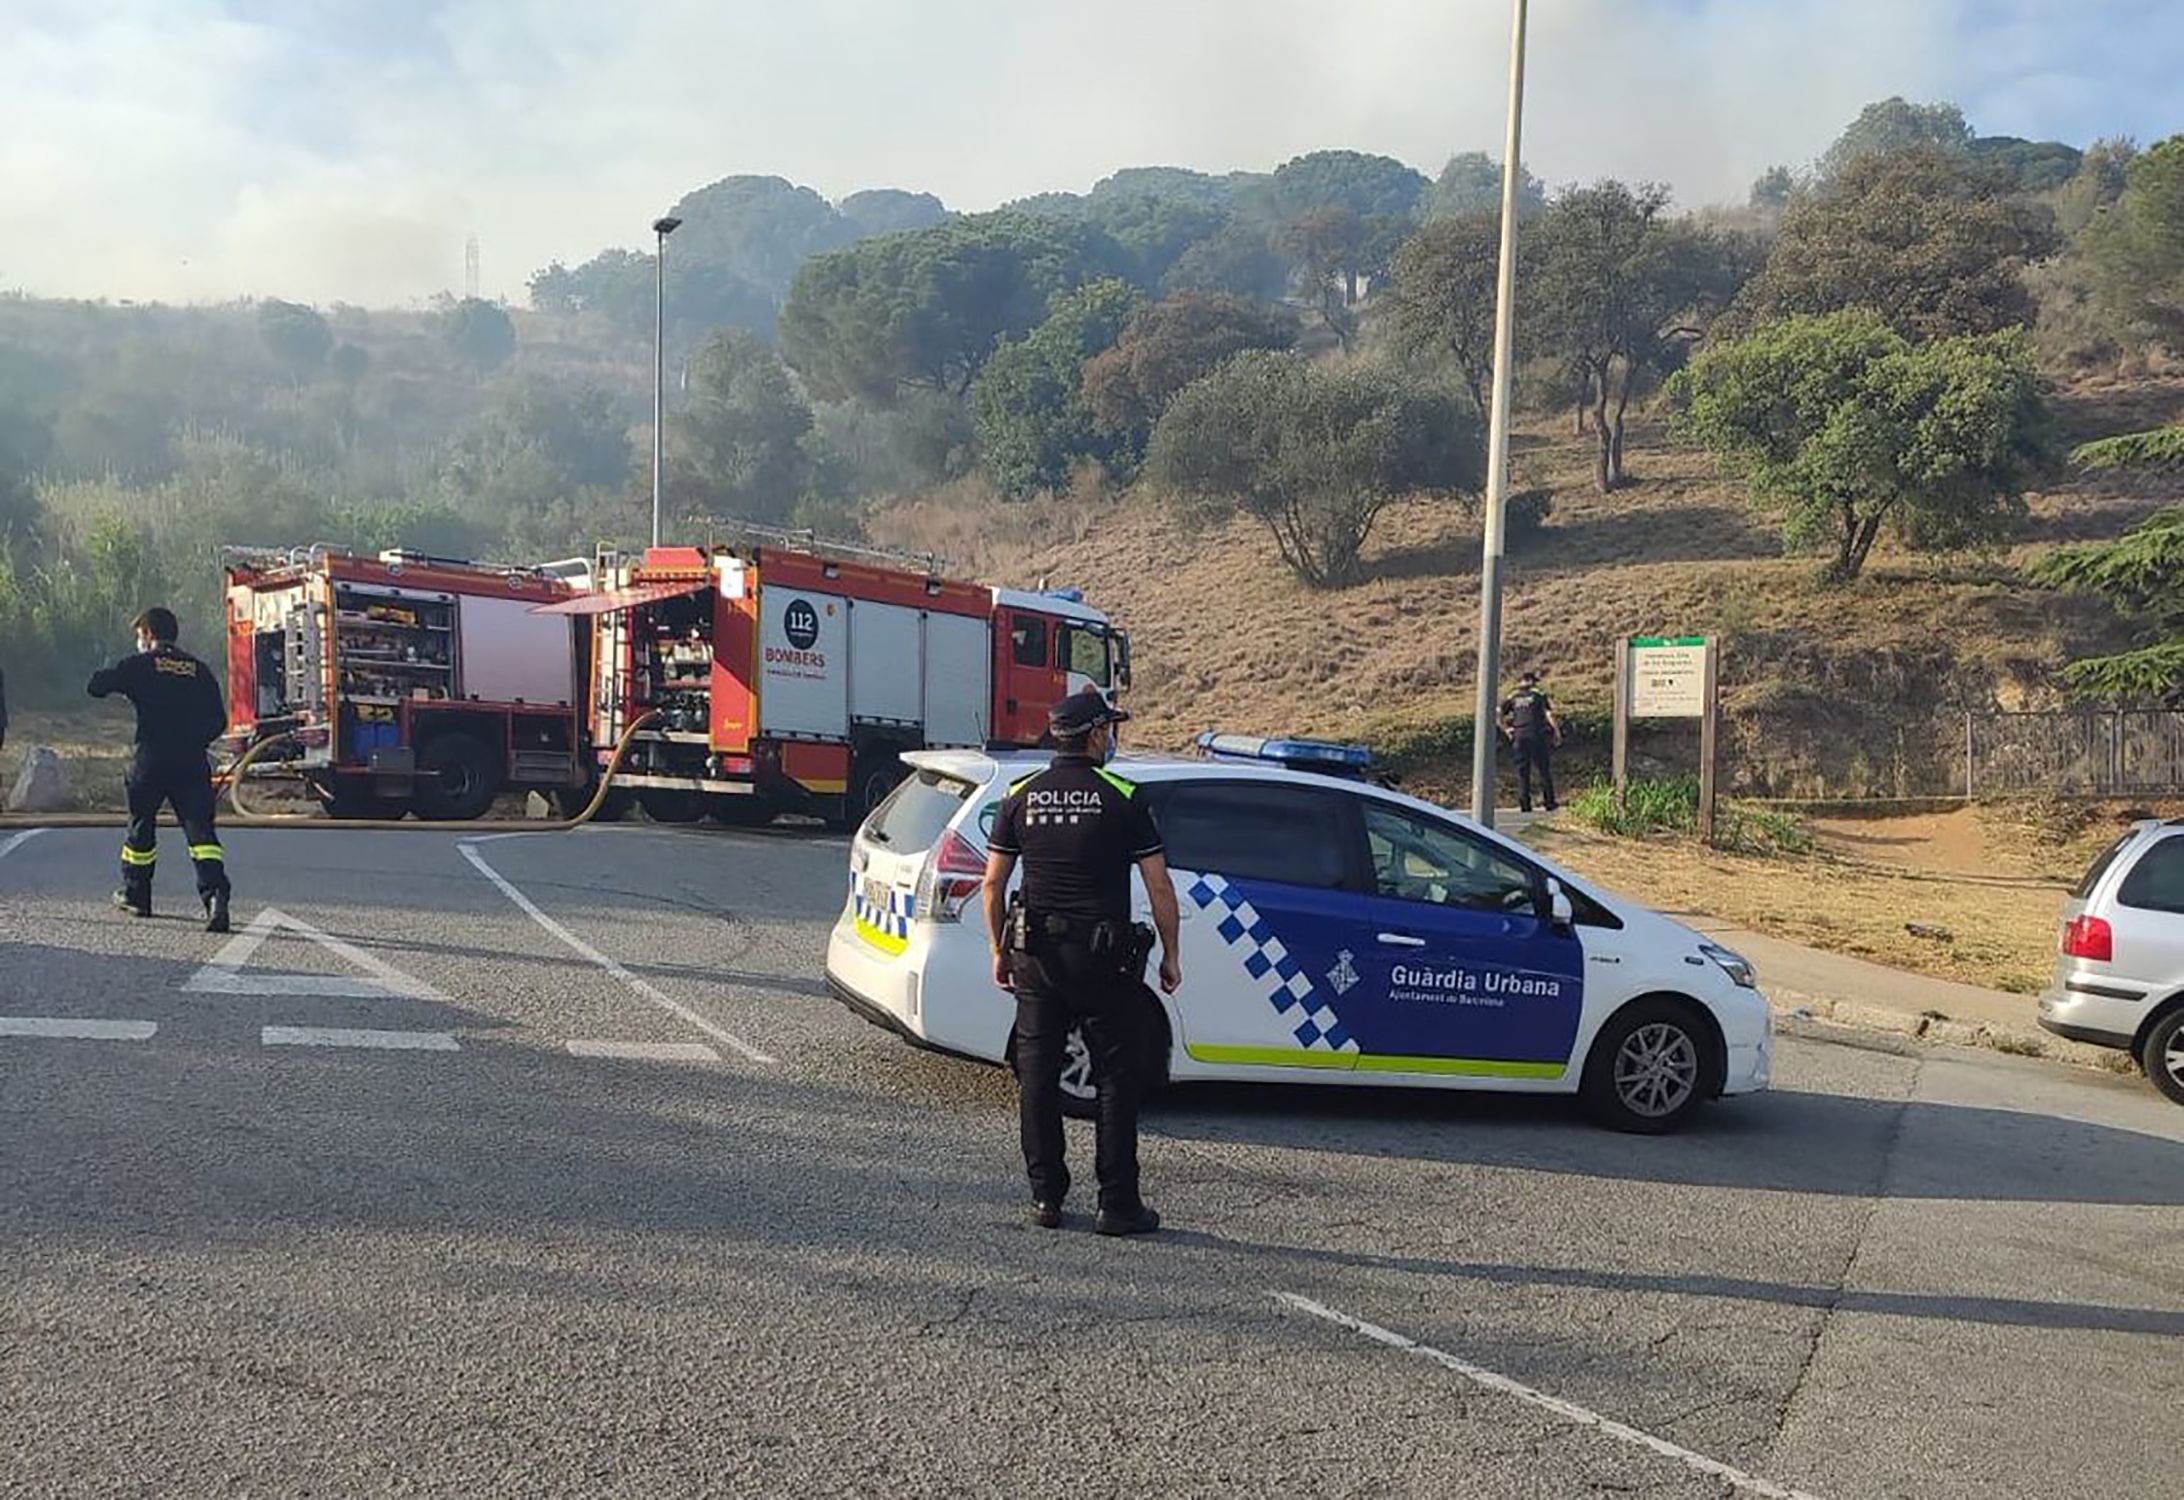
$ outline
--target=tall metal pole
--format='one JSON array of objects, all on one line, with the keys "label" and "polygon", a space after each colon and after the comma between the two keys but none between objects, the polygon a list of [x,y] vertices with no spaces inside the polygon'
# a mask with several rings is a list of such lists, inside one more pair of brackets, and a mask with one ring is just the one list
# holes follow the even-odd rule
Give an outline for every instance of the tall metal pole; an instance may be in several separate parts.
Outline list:
[{"label": "tall metal pole", "polygon": [[1503,171],[1500,250],[1482,564],[1473,768],[1473,815],[1483,826],[1493,826],[1496,798],[1496,696],[1499,678],[1501,601],[1512,384],[1516,222],[1521,155],[1520,146],[1527,0],[1513,0],[1509,96]]},{"label": "tall metal pole", "polygon": [[655,366],[652,441],[652,519],[651,540],[654,547],[661,545],[664,450],[664,263],[666,239],[682,222],[674,217],[663,217],[653,222],[656,244]]}]

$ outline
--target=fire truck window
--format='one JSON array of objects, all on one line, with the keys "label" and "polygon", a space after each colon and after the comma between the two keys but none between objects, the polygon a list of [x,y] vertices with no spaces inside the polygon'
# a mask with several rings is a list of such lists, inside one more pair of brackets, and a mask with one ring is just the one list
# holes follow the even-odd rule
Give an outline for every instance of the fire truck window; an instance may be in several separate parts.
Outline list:
[{"label": "fire truck window", "polygon": [[1040,618],[1019,616],[1014,619],[1011,632],[1012,660],[1017,666],[1044,667],[1051,665],[1048,653],[1046,622]]},{"label": "fire truck window", "polygon": [[1078,625],[1064,625],[1062,629],[1062,661],[1068,671],[1088,677],[1097,687],[1105,688],[1110,685],[1109,668],[1109,642],[1105,633],[1094,628]]}]

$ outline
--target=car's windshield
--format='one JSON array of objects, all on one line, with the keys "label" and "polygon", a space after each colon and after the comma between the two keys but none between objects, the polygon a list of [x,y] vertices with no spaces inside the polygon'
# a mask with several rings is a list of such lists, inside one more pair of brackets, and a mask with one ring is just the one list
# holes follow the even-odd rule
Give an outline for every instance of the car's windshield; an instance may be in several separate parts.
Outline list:
[{"label": "car's windshield", "polygon": [[872,813],[863,828],[864,837],[898,852],[922,851],[936,843],[948,823],[975,788],[972,783],[930,770],[920,770],[896,788]]}]

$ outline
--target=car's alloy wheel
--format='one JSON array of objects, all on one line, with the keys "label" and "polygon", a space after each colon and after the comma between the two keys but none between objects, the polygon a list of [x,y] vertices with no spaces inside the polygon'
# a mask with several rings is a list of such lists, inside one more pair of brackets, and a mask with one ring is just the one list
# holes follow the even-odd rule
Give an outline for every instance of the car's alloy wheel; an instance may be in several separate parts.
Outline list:
[{"label": "car's alloy wheel", "polygon": [[1617,1051],[1613,1066],[1614,1087],[1619,1101],[1636,1116],[1649,1120],[1666,1118],[1687,1104],[1698,1085],[1701,1064],[1698,1047],[1688,1031],[1670,1022],[1652,1022],[1636,1028]]},{"label": "car's alloy wheel", "polygon": [[1066,1037],[1063,1064],[1060,1075],[1060,1088],[1065,1104],[1088,1113],[1096,1102],[1097,1092],[1090,1049],[1082,1027],[1071,1027]]}]

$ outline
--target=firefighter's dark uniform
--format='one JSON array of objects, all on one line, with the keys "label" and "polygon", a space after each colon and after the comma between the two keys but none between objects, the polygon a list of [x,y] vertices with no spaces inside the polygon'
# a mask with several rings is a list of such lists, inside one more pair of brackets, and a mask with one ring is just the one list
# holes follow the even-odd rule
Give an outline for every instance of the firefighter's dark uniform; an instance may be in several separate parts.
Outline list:
[{"label": "firefighter's dark uniform", "polygon": [[1090,1050],[1098,1092],[1096,1165],[1101,1212],[1127,1217],[1145,1212],[1139,1195],[1137,1120],[1144,1042],[1143,949],[1134,944],[1129,912],[1131,871],[1138,861],[1163,852],[1160,836],[1136,786],[1084,756],[1058,755],[1050,767],[1012,786],[997,816],[988,848],[1022,859],[1022,936],[1010,955],[1017,1005],[1015,1067],[1019,1080],[1022,1147],[1035,1203],[1060,1206],[1069,1190],[1059,1083],[1068,1032],[1081,1023]]},{"label": "firefighter's dark uniform", "polygon": [[215,823],[215,800],[207,754],[208,744],[226,730],[227,717],[218,682],[205,663],[168,643],[140,652],[94,674],[87,688],[92,697],[124,696],[134,704],[137,720],[134,754],[126,778],[130,824],[122,850],[123,894],[137,910],[148,910],[157,850],[157,817],[163,804],[170,805],[183,828],[195,869],[199,896],[208,905],[231,890]]},{"label": "firefighter's dark uniform", "polygon": [[1558,806],[1551,765],[1551,700],[1535,686],[1524,685],[1501,703],[1501,716],[1510,723],[1516,758],[1520,810],[1533,810],[1533,777],[1537,773],[1546,809],[1552,811]]}]

